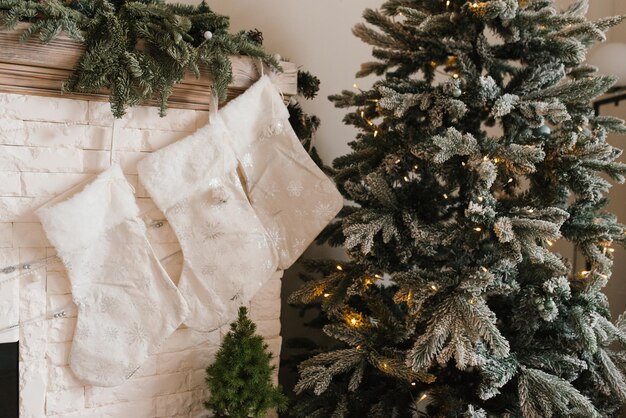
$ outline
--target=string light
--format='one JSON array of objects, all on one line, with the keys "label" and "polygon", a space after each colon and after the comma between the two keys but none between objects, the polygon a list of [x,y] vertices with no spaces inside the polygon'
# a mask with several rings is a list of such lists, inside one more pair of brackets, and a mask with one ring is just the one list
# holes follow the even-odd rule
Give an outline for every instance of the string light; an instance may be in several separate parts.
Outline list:
[{"label": "string light", "polygon": [[546,242],[549,247],[552,247],[554,244],[555,243],[549,240],[546,241]]},{"label": "string light", "polygon": [[463,162],[460,164],[464,167],[467,165],[465,164],[467,163]]},{"label": "string light", "polygon": [[377,274],[375,274],[374,277],[378,279],[380,279],[383,277],[381,275]]},{"label": "string light", "polygon": [[499,158],[495,157],[497,158],[494,158],[493,162],[497,164],[500,162]]},{"label": "string light", "polygon": [[614,253],[615,251],[615,249],[613,248],[609,248],[608,251],[610,253]]},{"label": "string light", "polygon": [[453,73],[452,77],[455,79],[458,79],[460,77],[459,73]]},{"label": "string light", "polygon": [[481,265],[481,270],[484,272],[488,272],[488,269],[486,267],[482,266]]},{"label": "string light", "polygon": [[468,302],[471,306],[472,305],[475,304],[475,300],[473,297],[469,299]]},{"label": "string light", "polygon": [[418,169],[418,165],[414,165],[413,169],[414,168],[416,171]]},{"label": "string light", "polygon": [[387,369],[388,367],[387,363],[385,362],[383,362],[382,365],[384,369]]},{"label": "string light", "polygon": [[584,130],[582,126],[578,126],[577,128],[579,132],[583,132]]},{"label": "string light", "polygon": [[477,232],[481,232],[482,230],[482,228],[481,227],[478,227],[474,228],[474,231]]},{"label": "string light", "polygon": [[485,201],[484,200],[484,199],[481,195],[479,198],[478,196],[478,201],[481,202]]},{"label": "string light", "polygon": [[374,132],[373,136],[376,137],[377,137],[379,131],[376,129]]},{"label": "string light", "polygon": [[329,293],[324,293],[323,296],[325,298],[327,298],[331,296],[331,294]]},{"label": "string light", "polygon": [[484,161],[488,161],[489,159],[489,157],[488,156],[484,156],[483,159]]},{"label": "string light", "polygon": [[431,289],[434,291],[437,291],[438,289],[436,285],[431,285]]},{"label": "string light", "polygon": [[395,164],[399,164],[401,161],[401,159],[397,159],[395,162]]},{"label": "string light", "polygon": [[350,313],[345,317],[346,321],[350,326],[355,327],[359,327],[363,325],[363,318],[362,314],[356,313]]},{"label": "string light", "polygon": [[357,351],[361,349],[361,345],[357,345],[356,348]]},{"label": "string light", "polygon": [[528,213],[532,213],[530,214],[534,213],[534,209],[530,209],[529,208]]},{"label": "string light", "polygon": [[588,271],[581,271],[580,275],[583,277],[586,277],[592,272]]},{"label": "string light", "polygon": [[404,176],[404,180],[407,182],[411,181],[410,180],[407,176]]},{"label": "string light", "polygon": [[337,265],[336,268],[337,270],[342,271],[343,271],[343,267],[341,265]]},{"label": "string light", "polygon": [[424,394],[419,398],[418,403],[422,401],[427,398],[427,394]]},{"label": "string light", "polygon": [[509,178],[507,182],[509,184],[513,182],[515,180],[513,178]]},{"label": "string light", "polygon": [[443,195],[444,199],[446,199],[447,201],[448,197],[448,196],[445,192]]},{"label": "string light", "polygon": [[411,382],[411,386],[416,386],[416,382]]}]

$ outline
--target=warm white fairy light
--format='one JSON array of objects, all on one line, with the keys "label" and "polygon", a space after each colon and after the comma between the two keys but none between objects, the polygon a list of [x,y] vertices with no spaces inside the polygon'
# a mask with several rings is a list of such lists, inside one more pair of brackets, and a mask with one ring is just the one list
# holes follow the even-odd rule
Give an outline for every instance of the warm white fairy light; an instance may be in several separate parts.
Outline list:
[{"label": "warm white fairy light", "polygon": [[343,271],[343,267],[341,265],[337,265],[336,268],[337,270],[342,271]]},{"label": "warm white fairy light", "polygon": [[479,202],[483,202],[484,200],[485,199],[481,196],[479,196],[478,199]]},{"label": "warm white fairy light", "polygon": [[480,227],[475,227],[473,230],[476,232],[481,232],[482,230],[482,228]]},{"label": "warm white fairy light", "polygon": [[438,289],[436,285],[431,285],[431,289],[434,291],[437,291]]}]

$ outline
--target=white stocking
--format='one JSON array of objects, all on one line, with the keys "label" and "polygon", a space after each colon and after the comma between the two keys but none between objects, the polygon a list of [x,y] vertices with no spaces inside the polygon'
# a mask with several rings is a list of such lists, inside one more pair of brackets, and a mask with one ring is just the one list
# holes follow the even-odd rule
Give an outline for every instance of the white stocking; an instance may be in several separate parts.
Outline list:
[{"label": "white stocking", "polygon": [[288,121],[289,115],[280,95],[268,76],[264,76],[248,90],[221,109],[220,113],[231,135],[234,149],[243,171],[251,203],[279,252],[280,260],[279,268],[286,269],[296,260],[321,231],[335,216],[343,206],[343,199],[331,180],[321,171],[305,151]]},{"label": "white stocking", "polygon": [[78,308],[77,323],[70,354],[70,365],[75,375],[88,384],[100,386],[116,386],[129,378],[141,365],[181,323],[188,313],[187,304],[156,258],[146,236],[145,226],[138,216],[138,209],[130,186],[118,165],[114,165],[86,184],[79,185],[37,211],[49,241],[54,245],[68,272],[73,299]]},{"label": "white stocking", "polygon": [[237,161],[228,143],[227,133],[218,115],[213,115],[210,123],[193,134],[146,157],[138,165],[139,178],[174,230],[181,245],[184,261],[179,287],[191,309],[191,314],[184,324],[199,330],[211,330],[230,322],[235,318],[239,306],[248,302],[257,291],[276,271],[277,256],[267,237],[266,232],[248,201],[237,173]]}]

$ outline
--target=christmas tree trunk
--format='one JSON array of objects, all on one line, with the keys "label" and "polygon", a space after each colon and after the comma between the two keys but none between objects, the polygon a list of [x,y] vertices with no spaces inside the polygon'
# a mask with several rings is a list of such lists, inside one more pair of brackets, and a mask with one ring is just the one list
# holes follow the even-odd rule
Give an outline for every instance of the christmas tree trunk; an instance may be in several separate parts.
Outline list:
[{"label": "christmas tree trunk", "polygon": [[[366,24],[358,24],[353,32],[372,47],[376,61],[364,64],[358,75],[383,75],[368,91],[346,91],[331,98],[339,108],[353,108],[344,121],[360,130],[350,153],[335,160],[335,178],[344,196],[352,202],[319,240],[347,247],[348,262],[319,261],[308,264],[324,277],[311,280],[291,298],[296,303],[321,303],[330,321],[324,332],[343,343],[343,348],[318,355],[301,364],[298,392],[312,394],[296,406],[295,415],[314,417],[409,417],[419,415],[437,417],[613,417],[626,399],[625,354],[619,347],[626,342],[626,321],[611,322],[607,299],[601,291],[611,276],[613,246],[624,242],[624,227],[604,208],[610,184],[605,176],[622,183],[626,167],[616,160],[622,152],[605,142],[609,133],[626,133],[623,120],[595,115],[592,102],[615,82],[584,63],[587,49],[623,18],[609,18],[594,22],[586,20],[587,0],[574,0],[566,10],[558,10],[553,0],[389,0],[378,10],[365,10]],[[552,246],[559,238],[573,244],[589,265],[580,273]]]}]

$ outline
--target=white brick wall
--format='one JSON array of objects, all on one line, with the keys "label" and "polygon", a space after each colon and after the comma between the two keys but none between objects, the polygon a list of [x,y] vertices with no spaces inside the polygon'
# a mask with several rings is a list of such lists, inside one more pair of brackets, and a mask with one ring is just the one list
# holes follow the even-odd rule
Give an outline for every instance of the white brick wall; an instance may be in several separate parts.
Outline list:
[{"label": "white brick wall", "polygon": [[[66,318],[40,320],[22,325],[19,331],[20,345],[20,418],[27,418],[197,418],[202,411],[202,403],[208,396],[204,380],[206,367],[212,361],[227,327],[211,333],[201,333],[181,326],[129,381],[114,389],[84,386],[67,365],[76,318],[73,308]],[[6,94],[0,94],[0,267],[37,260],[55,254],[33,212],[43,203],[108,166],[112,120],[107,103]],[[208,121],[206,112],[171,109],[166,118],[159,118],[155,108],[137,107],[118,123],[113,159],[119,162],[136,190],[139,205],[146,219],[164,218],[137,182],[136,163],[144,155],[182,138]],[[41,267],[34,266],[30,273],[20,275],[18,280],[2,281],[17,274],[0,274],[0,324],[16,322],[19,312],[21,322],[44,317],[71,302],[69,281],[62,265],[53,259]],[[250,305],[251,315],[275,356],[280,353],[280,274],[277,274],[259,293]],[[149,229],[149,238],[159,258],[178,252],[180,248],[171,229],[166,223],[161,229]],[[173,256],[165,262],[165,267],[176,282],[181,266],[181,256]],[[9,340],[17,334],[3,333],[0,337]]]}]

